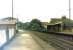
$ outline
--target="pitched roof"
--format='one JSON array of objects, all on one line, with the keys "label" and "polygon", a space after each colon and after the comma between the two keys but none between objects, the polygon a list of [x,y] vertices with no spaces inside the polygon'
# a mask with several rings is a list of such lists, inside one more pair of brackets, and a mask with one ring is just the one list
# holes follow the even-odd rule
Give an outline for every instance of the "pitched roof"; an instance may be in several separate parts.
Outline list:
[{"label": "pitched roof", "polygon": [[15,24],[17,22],[15,20],[5,21],[0,20],[0,24]]},{"label": "pitched roof", "polygon": [[50,24],[49,22],[50,25],[61,24],[62,23],[66,26],[73,26],[73,20],[65,19],[53,18],[52,17]]},{"label": "pitched roof", "polygon": [[17,19],[12,17],[9,17],[1,19],[2,20],[17,20]]}]

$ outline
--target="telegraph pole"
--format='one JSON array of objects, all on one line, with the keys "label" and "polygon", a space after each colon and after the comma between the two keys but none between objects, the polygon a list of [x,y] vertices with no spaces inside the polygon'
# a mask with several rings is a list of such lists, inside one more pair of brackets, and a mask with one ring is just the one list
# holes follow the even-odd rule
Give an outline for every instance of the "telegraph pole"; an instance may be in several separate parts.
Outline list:
[{"label": "telegraph pole", "polygon": [[71,0],[69,0],[69,21],[71,17]]},{"label": "telegraph pole", "polygon": [[13,0],[12,1],[12,21],[13,19]]}]

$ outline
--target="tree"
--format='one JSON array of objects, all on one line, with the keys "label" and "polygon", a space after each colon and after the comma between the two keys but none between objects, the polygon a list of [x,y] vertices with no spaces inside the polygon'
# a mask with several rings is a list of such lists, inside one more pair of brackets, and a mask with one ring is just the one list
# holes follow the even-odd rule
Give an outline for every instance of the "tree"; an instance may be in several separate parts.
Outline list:
[{"label": "tree", "polygon": [[36,23],[41,26],[42,25],[40,20],[36,19],[31,19],[33,20],[29,23],[31,24]]},{"label": "tree", "polygon": [[23,29],[23,23],[21,22],[17,22],[17,26],[19,29]]},{"label": "tree", "polygon": [[66,16],[62,16],[62,19],[65,19],[63,20],[67,19]]},{"label": "tree", "polygon": [[30,27],[28,27],[32,30],[37,31],[41,31],[43,27],[41,21],[37,19],[32,19],[32,21],[30,23]]},{"label": "tree", "polygon": [[22,28],[28,30],[29,28],[30,22],[25,22],[27,23],[23,23],[23,25],[24,27]]}]

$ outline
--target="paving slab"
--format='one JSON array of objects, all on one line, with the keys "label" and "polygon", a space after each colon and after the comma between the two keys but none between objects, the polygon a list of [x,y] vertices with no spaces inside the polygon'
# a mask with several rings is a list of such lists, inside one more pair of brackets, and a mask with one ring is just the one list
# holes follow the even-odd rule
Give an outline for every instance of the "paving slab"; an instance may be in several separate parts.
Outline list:
[{"label": "paving slab", "polygon": [[[46,43],[42,40],[36,36],[31,34],[33,32],[27,31],[25,31],[23,32],[19,34],[18,33],[14,40],[4,47],[3,50],[55,50],[55,48],[54,48],[48,44]],[[39,42],[40,42],[40,43],[39,44]]]},{"label": "paving slab", "polygon": [[23,33],[21,34],[20,34],[9,44],[4,47],[3,50],[43,50],[36,42],[32,37],[31,35],[27,33],[28,34]]}]

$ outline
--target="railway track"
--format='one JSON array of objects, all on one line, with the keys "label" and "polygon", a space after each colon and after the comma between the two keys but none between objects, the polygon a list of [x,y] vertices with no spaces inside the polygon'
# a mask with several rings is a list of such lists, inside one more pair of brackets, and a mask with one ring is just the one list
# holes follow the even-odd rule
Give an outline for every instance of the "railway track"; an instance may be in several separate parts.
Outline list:
[{"label": "railway track", "polygon": [[[72,37],[68,36],[63,35],[65,36],[62,35],[52,34],[40,33],[39,34],[38,32],[34,34],[36,35],[40,38],[47,42],[47,43],[51,43],[49,44],[51,45],[59,50],[73,50],[73,42]],[[67,38],[68,38],[68,39],[67,40]]]}]

